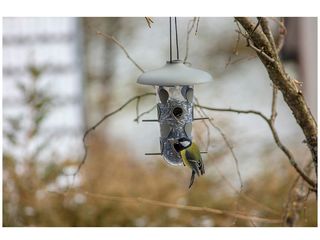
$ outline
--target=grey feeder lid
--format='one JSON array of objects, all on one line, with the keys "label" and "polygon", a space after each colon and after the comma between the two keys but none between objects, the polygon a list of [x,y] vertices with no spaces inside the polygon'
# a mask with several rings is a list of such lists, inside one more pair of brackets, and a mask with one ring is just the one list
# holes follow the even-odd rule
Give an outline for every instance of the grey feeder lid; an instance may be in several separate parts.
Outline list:
[{"label": "grey feeder lid", "polygon": [[213,79],[210,74],[204,71],[198,69],[192,68],[188,66],[181,61],[176,60],[172,62],[168,62],[161,68],[144,73],[139,77],[137,82],[140,84],[149,85],[165,86],[188,85],[193,85],[209,82]]}]

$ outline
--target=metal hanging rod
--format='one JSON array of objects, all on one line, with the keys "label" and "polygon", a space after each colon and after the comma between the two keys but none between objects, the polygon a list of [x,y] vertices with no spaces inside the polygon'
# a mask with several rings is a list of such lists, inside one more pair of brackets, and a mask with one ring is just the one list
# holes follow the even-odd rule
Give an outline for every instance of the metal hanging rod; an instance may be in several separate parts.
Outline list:
[{"label": "metal hanging rod", "polygon": [[[142,120],[142,122],[159,122],[159,120],[155,119],[144,119],[146,120]],[[203,120],[207,120],[211,118],[207,117],[202,117],[200,118],[194,118],[193,121]]]},{"label": "metal hanging rod", "polygon": [[[152,156],[159,155],[163,155],[160,153],[145,153],[146,156]],[[199,153],[203,154],[207,154],[209,152],[205,151],[202,151]]]},{"label": "metal hanging rod", "polygon": [[[172,19],[173,18],[169,17],[169,42],[170,40],[169,46],[170,50],[169,48],[170,54],[170,62],[171,64],[173,60],[172,57]],[[178,34],[177,17],[175,17],[175,36],[176,40],[175,38],[176,44],[176,55],[178,61],[179,59],[179,47]]]},{"label": "metal hanging rod", "polygon": [[176,46],[177,60],[179,60],[179,49],[178,36],[177,23],[177,19],[175,16],[175,26],[176,40]]},{"label": "metal hanging rod", "polygon": [[170,44],[169,43],[170,46],[170,63],[172,63],[172,32],[171,27],[172,29],[171,24],[171,17],[169,17],[169,28],[170,34],[169,32],[170,40],[169,38]]}]

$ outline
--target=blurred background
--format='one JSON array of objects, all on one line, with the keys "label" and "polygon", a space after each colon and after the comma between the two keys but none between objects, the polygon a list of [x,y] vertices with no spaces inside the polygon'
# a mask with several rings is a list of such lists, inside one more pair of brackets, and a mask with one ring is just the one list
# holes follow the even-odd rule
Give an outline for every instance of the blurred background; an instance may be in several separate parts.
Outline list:
[{"label": "blurred background", "polygon": [[[227,137],[239,163],[239,169],[243,182],[242,191],[234,158],[219,131],[205,122],[197,121],[193,123],[193,135],[201,150],[209,152],[203,156],[207,174],[196,180],[192,188],[188,189],[191,171],[185,167],[168,165],[160,156],[145,156],[145,152],[159,152],[159,124],[134,121],[137,116],[135,102],[109,118],[88,136],[89,151],[86,161],[73,183],[73,176],[84,154],[82,139],[85,130],[96,123],[106,114],[117,109],[131,97],[148,92],[154,92],[154,87],[137,85],[136,80],[141,72],[126,56],[122,49],[112,41],[96,34],[97,31],[114,36],[125,48],[132,58],[146,71],[160,67],[169,59],[169,34],[168,18],[153,18],[154,23],[149,28],[144,17],[134,18],[3,18],[3,226],[317,226],[317,202],[273,140],[270,130],[265,122],[257,116],[205,111]],[[195,95],[201,104],[214,107],[258,110],[270,116],[272,87],[264,67],[242,39],[237,47],[237,28],[233,18],[200,18],[197,32],[195,26],[189,36],[189,61],[193,66],[210,72],[214,79],[213,83],[195,86]],[[285,18],[287,34],[281,56],[290,75],[303,83],[302,91],[313,114],[317,118],[317,18]],[[278,112],[276,127],[283,142],[294,154],[300,166],[311,173],[315,172],[310,165],[311,155],[303,142],[304,136],[280,94],[278,101]],[[141,200],[140,198],[175,204],[214,208],[244,216],[255,216],[272,221],[249,218],[237,218],[232,215],[179,209],[175,206],[165,206]],[[178,18],[180,54],[185,57],[187,33],[193,18]],[[148,96],[139,101],[139,113],[146,111],[155,106],[155,96]],[[279,27],[278,18],[268,18],[277,38]],[[153,110],[140,119],[154,119],[157,112]]]}]

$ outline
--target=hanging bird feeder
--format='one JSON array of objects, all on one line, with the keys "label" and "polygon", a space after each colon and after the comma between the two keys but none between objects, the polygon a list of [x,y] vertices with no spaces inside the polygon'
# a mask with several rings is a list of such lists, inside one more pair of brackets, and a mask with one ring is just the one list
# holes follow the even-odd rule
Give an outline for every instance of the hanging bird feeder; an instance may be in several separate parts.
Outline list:
[{"label": "hanging bird feeder", "polygon": [[[210,74],[204,71],[190,67],[190,64],[184,64],[179,58],[177,27],[176,20],[176,34],[177,56],[177,60],[172,60],[171,35],[171,17],[170,20],[170,60],[161,68],[144,73],[139,77],[137,82],[140,84],[155,86],[157,99],[157,110],[158,116],[157,120],[143,120],[146,122],[159,122],[160,128],[160,153],[168,163],[175,165],[182,165],[182,160],[180,154],[175,149],[173,145],[174,141],[183,137],[192,140],[192,123],[194,119],[193,110],[193,101],[194,85],[209,82],[213,79]],[[158,155],[158,153],[151,154],[150,155]]]}]

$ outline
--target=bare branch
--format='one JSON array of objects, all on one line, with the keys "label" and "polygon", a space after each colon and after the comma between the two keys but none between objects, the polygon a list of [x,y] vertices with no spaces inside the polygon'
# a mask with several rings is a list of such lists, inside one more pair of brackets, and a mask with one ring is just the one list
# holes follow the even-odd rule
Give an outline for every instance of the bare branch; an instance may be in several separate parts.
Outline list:
[{"label": "bare branch", "polygon": [[[208,117],[209,121],[209,122],[213,128],[215,128],[219,133],[221,135],[230,151],[235,162],[237,174],[239,179],[240,185],[240,190],[238,191],[238,195],[237,199],[235,203],[235,208],[238,212],[239,203],[243,190],[244,185],[242,179],[239,167],[239,162],[233,150],[233,147],[229,141],[227,137],[221,129],[215,123],[214,125],[213,119],[209,118],[207,114],[202,110],[204,109],[198,108],[196,106],[196,110],[203,116]],[[199,104],[199,102],[197,98],[195,96],[195,100],[196,104]],[[232,225],[235,225],[237,220],[235,217]]]},{"label": "bare branch", "polygon": [[[136,105],[136,115],[138,119],[139,113],[139,105],[141,97],[140,96],[137,98]],[[137,121],[138,123],[138,120]]]},{"label": "bare branch", "polygon": [[[212,208],[188,205],[177,204],[171,203],[155,200],[139,197],[133,197],[115,196],[103,194],[94,193],[86,191],[84,192],[81,191],[81,193],[94,198],[101,199],[109,201],[123,202],[138,203],[142,203],[157,206],[169,208],[173,208],[190,211],[197,212],[202,212],[209,213],[217,215],[223,215],[233,217],[240,219],[259,222],[273,224],[280,224],[283,220],[276,218],[267,218],[251,215],[246,214],[239,212],[231,212],[231,211]],[[50,191],[49,193],[57,194],[67,196],[72,192],[63,193],[55,192]],[[76,193],[78,192],[73,192]]]},{"label": "bare branch", "polygon": [[268,121],[268,119],[265,115],[258,111],[252,110],[241,110],[229,108],[218,108],[205,106],[197,104],[195,106],[200,108],[212,111],[227,112],[231,112],[241,114],[252,114],[257,115],[264,119],[266,121]]},{"label": "bare branch", "polygon": [[260,54],[265,57],[268,61],[273,62],[275,62],[275,60],[266,54],[263,50],[259,49],[253,45],[249,39],[247,39],[247,43],[250,48],[251,48],[259,54]]},{"label": "bare branch", "polygon": [[[264,65],[269,75],[270,80],[276,85],[283,95],[285,101],[291,110],[296,120],[303,132],[306,138],[307,144],[312,155],[315,168],[314,167],[317,176],[317,124],[313,117],[308,106],[305,101],[301,91],[297,91],[297,88],[295,82],[290,80],[289,75],[285,72],[284,67],[281,61],[277,51],[275,51],[265,33],[258,28],[254,33],[250,35],[250,39],[255,47],[262,50],[268,56],[275,60],[273,62],[266,58],[262,52],[257,52],[258,56]],[[247,33],[251,33],[254,28],[254,24],[248,18],[244,17],[236,17],[235,19],[240,23]],[[275,138],[277,136],[274,134]]]},{"label": "bare branch", "polygon": [[139,114],[137,114],[137,116],[134,120],[134,121],[139,122],[140,118],[145,115],[153,111],[157,106],[158,105],[154,105],[153,107],[148,110],[143,112]]},{"label": "bare branch", "polygon": [[258,18],[258,20],[255,26],[251,32],[250,31],[249,35],[252,35],[260,25],[261,21],[261,18]]},{"label": "bare branch", "polygon": [[199,27],[200,17],[198,17],[197,20],[196,28],[195,33],[196,36],[198,33]]},{"label": "bare branch", "polygon": [[[237,56],[238,55],[238,51],[240,40],[240,32],[237,32],[236,30],[237,34],[237,38],[235,44],[234,48],[233,46],[232,54],[230,54],[230,55],[227,62],[225,66],[225,69],[230,65],[232,58],[233,55]],[[238,26],[239,31],[240,31],[240,28],[237,22],[236,23]]]},{"label": "bare branch", "polygon": [[[206,150],[208,151],[210,144],[210,128],[206,121],[205,120],[207,119],[204,119],[200,121],[203,123],[207,130],[207,139]],[[196,110],[200,115],[201,117],[205,117],[205,115],[201,112],[203,111],[200,111],[197,107]],[[196,97],[195,98],[196,100]]]},{"label": "bare branch", "polygon": [[219,127],[215,125],[212,119],[208,117],[208,115],[204,112],[202,108],[204,108],[204,109],[206,108],[199,105],[199,101],[195,98],[196,103],[195,106],[196,107],[198,107],[200,111],[201,111],[203,115],[209,118],[209,122],[213,128],[214,128],[217,130],[224,140],[232,155],[236,165],[236,169],[240,183],[240,193],[242,192],[243,188],[243,183],[241,175],[239,168],[239,162],[237,157],[233,149],[233,147],[229,141],[227,137],[224,133]]},{"label": "bare branch", "polygon": [[73,175],[73,182],[71,186],[73,185],[75,178],[80,171],[82,166],[84,165],[87,157],[88,151],[88,147],[86,144],[86,139],[89,133],[93,131],[100,125],[108,118],[119,112],[130,103],[134,101],[135,100],[137,100],[147,96],[153,96],[156,94],[154,93],[144,93],[146,94],[139,95],[131,98],[125,102],[122,106],[115,110],[110,113],[106,114],[104,117],[91,127],[85,131],[87,132],[84,133],[83,140],[84,154],[82,159],[77,169]]},{"label": "bare branch", "polygon": [[151,24],[154,23],[151,17],[145,17],[145,19],[149,28],[151,28]]},{"label": "bare branch", "polygon": [[104,37],[104,39],[113,41],[116,44],[121,48],[129,60],[142,72],[144,72],[143,68],[139,65],[137,63],[129,54],[125,48],[115,37],[105,33],[103,33],[100,31],[96,31],[96,35]]},{"label": "bare branch", "polygon": [[270,120],[273,124],[275,121],[275,119],[277,115],[276,107],[277,97],[278,90],[276,86],[273,85],[272,101],[271,108],[271,113]]},{"label": "bare branch", "polygon": [[274,125],[270,119],[260,112],[259,111],[251,110],[242,110],[227,108],[216,108],[204,106],[198,104],[194,106],[204,109],[214,111],[227,112],[231,112],[241,114],[252,114],[260,116],[260,117],[266,121],[272,133],[273,137],[275,141],[278,146],[287,157],[290,163],[306,182],[312,187],[317,187],[316,182],[309,178],[298,165],[294,158],[292,153],[283,145],[274,126]]}]

